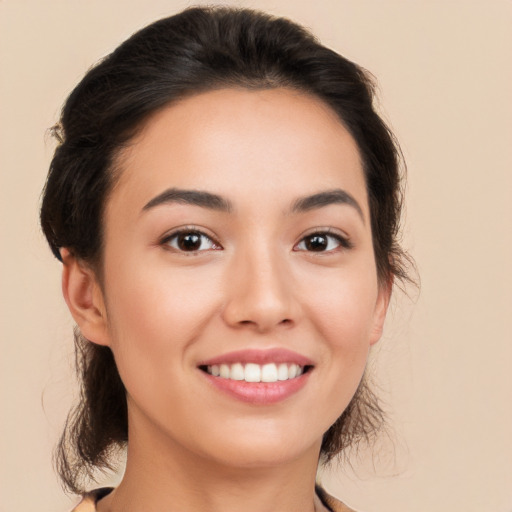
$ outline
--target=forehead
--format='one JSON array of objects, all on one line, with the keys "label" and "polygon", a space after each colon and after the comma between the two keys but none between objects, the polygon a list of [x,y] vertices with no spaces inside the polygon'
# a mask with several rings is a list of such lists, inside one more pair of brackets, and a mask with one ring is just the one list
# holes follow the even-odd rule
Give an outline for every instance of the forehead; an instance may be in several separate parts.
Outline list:
[{"label": "forehead", "polygon": [[212,91],[188,97],[154,114],[118,158],[120,178],[109,202],[116,202],[119,196],[140,208],[153,197],[167,188],[205,189],[245,204],[263,202],[264,198],[282,199],[295,197],[321,190],[339,188],[347,189],[366,207],[366,192],[360,157],[356,143],[333,110],[317,98],[300,92],[283,88],[267,90],[225,89]]}]

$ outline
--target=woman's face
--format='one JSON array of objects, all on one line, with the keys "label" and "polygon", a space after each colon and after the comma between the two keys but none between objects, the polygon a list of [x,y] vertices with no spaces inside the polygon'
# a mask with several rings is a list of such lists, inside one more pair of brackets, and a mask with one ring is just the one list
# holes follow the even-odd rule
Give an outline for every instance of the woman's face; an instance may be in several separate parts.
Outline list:
[{"label": "woman's face", "polygon": [[106,332],[92,341],[111,346],[128,395],[130,439],[186,451],[191,455],[240,467],[268,466],[318,453],[322,436],[350,402],[362,376],[370,347],[380,336],[390,290],[379,285],[376,274],[366,190],[359,154],[355,142],[330,108],[310,96],[284,89],[254,91],[228,89],[200,94],[184,100],[156,114],[119,158],[120,179],[109,197],[105,213],[104,280],[102,289]]}]

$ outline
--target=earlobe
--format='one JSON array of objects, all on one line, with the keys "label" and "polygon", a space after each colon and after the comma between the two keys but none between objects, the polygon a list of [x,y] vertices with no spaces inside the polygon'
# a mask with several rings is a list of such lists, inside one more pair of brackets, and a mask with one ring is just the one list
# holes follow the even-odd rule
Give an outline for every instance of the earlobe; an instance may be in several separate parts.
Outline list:
[{"label": "earlobe", "polygon": [[374,322],[370,342],[371,345],[375,344],[380,339],[382,335],[393,286],[393,275],[386,282],[379,285],[379,291],[376,303],[374,315]]},{"label": "earlobe", "polygon": [[93,270],[75,257],[68,249],[62,248],[61,255],[63,263],[62,282],[62,289],[63,295],[69,309],[83,336],[92,342],[102,345],[110,345],[107,321],[103,295],[95,274]]}]

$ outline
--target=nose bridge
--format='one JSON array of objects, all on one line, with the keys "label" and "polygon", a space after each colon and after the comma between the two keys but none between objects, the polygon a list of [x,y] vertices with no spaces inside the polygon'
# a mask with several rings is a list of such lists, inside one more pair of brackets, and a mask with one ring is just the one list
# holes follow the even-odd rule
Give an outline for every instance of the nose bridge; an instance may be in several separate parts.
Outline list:
[{"label": "nose bridge", "polygon": [[289,265],[285,251],[279,248],[277,244],[261,238],[252,237],[250,243],[245,244],[243,249],[235,252],[231,267],[232,273],[229,277],[228,292],[228,301],[224,311],[226,320],[231,324],[242,325],[250,325],[262,332],[282,324],[289,324],[296,321],[296,307],[293,295],[293,285]]}]

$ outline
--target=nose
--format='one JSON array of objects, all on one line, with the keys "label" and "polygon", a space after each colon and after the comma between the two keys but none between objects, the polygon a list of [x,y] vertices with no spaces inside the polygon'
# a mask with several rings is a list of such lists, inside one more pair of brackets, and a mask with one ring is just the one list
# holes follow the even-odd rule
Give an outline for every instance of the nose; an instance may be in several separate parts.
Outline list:
[{"label": "nose", "polygon": [[267,248],[259,248],[258,250],[246,251],[235,256],[228,271],[227,282],[227,300],[223,309],[223,320],[232,327],[239,328],[248,328],[260,333],[268,332],[276,328],[289,327],[298,322],[300,307],[294,293],[294,287],[290,267],[290,262],[286,260],[286,255],[279,255],[277,251]]}]

